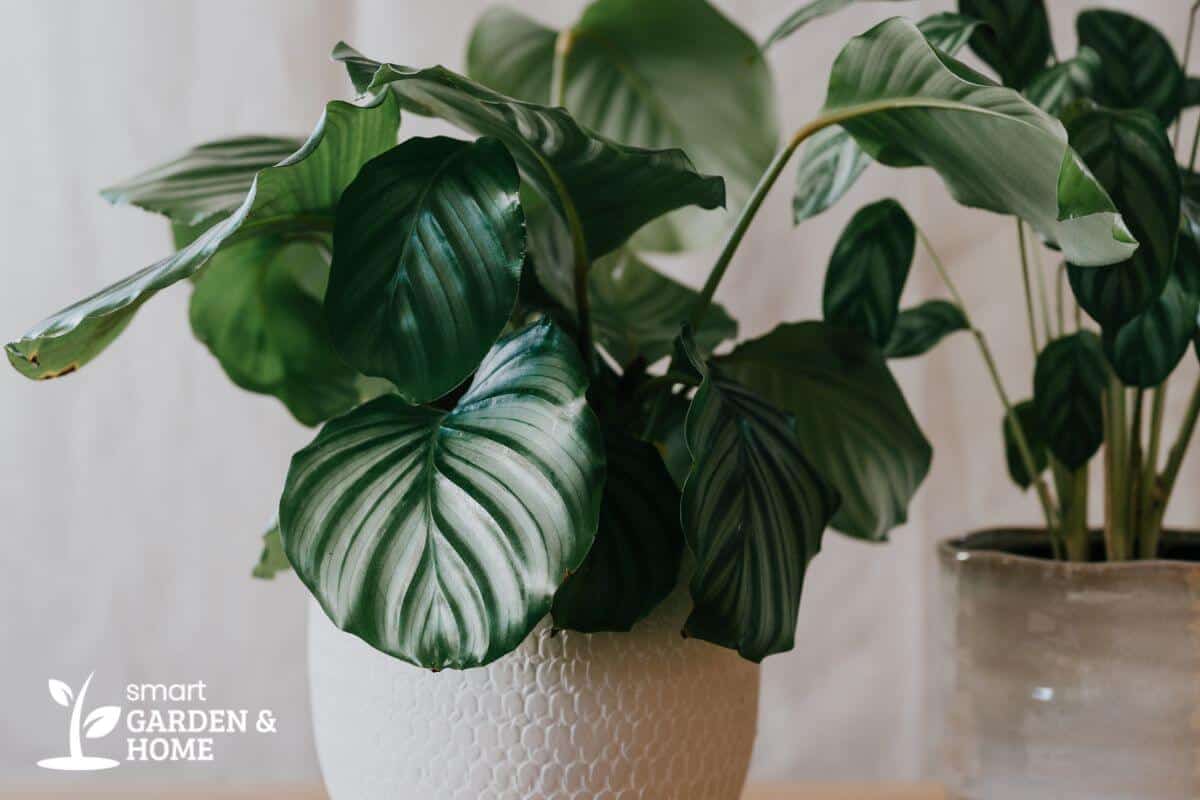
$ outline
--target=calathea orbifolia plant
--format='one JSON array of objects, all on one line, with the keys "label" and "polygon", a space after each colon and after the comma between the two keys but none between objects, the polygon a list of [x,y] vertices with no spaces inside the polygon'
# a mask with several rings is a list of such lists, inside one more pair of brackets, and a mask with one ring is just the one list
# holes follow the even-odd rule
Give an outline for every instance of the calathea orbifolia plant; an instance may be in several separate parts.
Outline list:
[{"label": "calathea orbifolia plant", "polygon": [[[441,67],[418,69],[372,60],[343,44],[334,49],[360,94],[354,103],[333,102],[306,143],[250,137],[212,143],[105,193],[109,199],[164,213],[173,223],[179,252],[44,321],[7,349],[13,365],[31,378],[60,376],[96,357],[154,292],[191,277],[193,329],[239,386],[278,397],[302,422],[326,425],[293,460],[260,575],[289,562],[336,623],[386,653],[429,668],[481,666],[513,649],[549,611],[556,626],[581,631],[626,630],[670,593],[685,569],[694,606],[684,631],[758,659],[791,646],[804,573],[828,524],[850,535],[877,541],[905,519],[907,504],[928,470],[931,452],[887,366],[886,355],[928,347],[928,324],[879,307],[866,290],[830,296],[847,320],[797,322],[715,356],[737,325],[712,299],[766,194],[801,144],[835,146],[838,156],[935,169],[963,203],[1019,216],[1077,263],[1091,268],[1127,259],[1137,247],[1104,189],[1070,148],[1062,125],[1012,89],[996,86],[951,58],[976,23],[955,15],[885,22],[849,43],[833,67],[827,104],[818,117],[779,147],[771,81],[760,47],[703,0],[598,0],[562,32],[505,9],[485,14],[471,38],[468,78]],[[655,272],[645,252],[684,248],[722,235],[726,242],[701,292]],[[863,264],[855,246],[838,256],[845,279],[869,286],[901,280],[884,256],[914,246],[904,233],[863,242],[880,265]],[[396,139],[401,111],[445,119],[475,139]],[[923,310],[922,321],[956,316],[945,304]],[[883,207],[862,225],[885,223],[899,212]]]},{"label": "calathea orbifolia plant", "polygon": [[[1077,18],[1078,52],[1068,59],[1057,56],[1043,0],[959,0],[959,11],[980,23],[970,34],[970,47],[1006,85],[1063,122],[1072,145],[1122,213],[1141,248],[1120,263],[1095,268],[1063,247],[1063,262],[1054,273],[1043,270],[1042,249],[1029,235],[1027,221],[1052,247],[1055,240],[1028,218],[1015,222],[1021,259],[1012,272],[1022,280],[1034,363],[1031,398],[1013,403],[1001,382],[982,334],[974,332],[1006,412],[1003,427],[1009,472],[1018,486],[1037,489],[1054,555],[1075,560],[1095,559],[1088,528],[1089,463],[1104,445],[1104,558],[1156,558],[1163,534],[1163,517],[1200,412],[1200,384],[1195,387],[1173,446],[1163,452],[1164,412],[1168,377],[1182,361],[1196,336],[1200,291],[1200,184],[1194,174],[1198,138],[1193,135],[1185,167],[1177,163],[1181,111],[1200,102],[1197,80],[1185,76],[1198,3],[1192,3],[1182,64],[1161,32],[1133,16],[1110,10],[1086,10]],[[932,253],[954,302],[937,300],[900,312],[897,304],[911,263],[915,238],[929,242],[897,202],[886,200],[860,210],[844,232],[827,270],[824,301],[826,321],[861,331],[894,358],[921,354],[949,332],[972,327],[952,279]],[[850,125],[813,138],[803,153],[795,207],[797,223],[819,214],[849,189],[873,157],[887,164],[892,157],[886,137],[872,147]],[[779,41],[820,11],[849,3],[813,3],[793,15],[771,38]],[[995,141],[998,156],[1016,140]]]}]

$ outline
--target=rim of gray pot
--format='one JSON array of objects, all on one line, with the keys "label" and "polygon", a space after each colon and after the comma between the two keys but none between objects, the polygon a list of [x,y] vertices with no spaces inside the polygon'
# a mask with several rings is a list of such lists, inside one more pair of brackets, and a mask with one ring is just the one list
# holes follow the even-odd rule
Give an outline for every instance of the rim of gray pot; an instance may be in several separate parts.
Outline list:
[{"label": "rim of gray pot", "polygon": [[1001,527],[980,530],[963,536],[942,540],[936,546],[941,561],[966,567],[973,566],[995,567],[1000,566],[1034,568],[1065,573],[1121,573],[1195,570],[1200,568],[1200,531],[1164,530],[1159,559],[1103,562],[1103,532],[1092,530],[1090,537],[1094,561],[1085,562],[1058,561],[1051,559],[1049,541],[1045,529],[1016,527]]}]

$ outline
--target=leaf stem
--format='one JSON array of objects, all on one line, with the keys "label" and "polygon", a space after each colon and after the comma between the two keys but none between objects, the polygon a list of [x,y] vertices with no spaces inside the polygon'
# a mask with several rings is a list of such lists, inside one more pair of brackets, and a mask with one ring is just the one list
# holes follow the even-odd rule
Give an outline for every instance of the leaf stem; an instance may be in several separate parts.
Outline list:
[{"label": "leaf stem", "polygon": [[966,320],[969,328],[976,341],[996,391],[1002,404],[1025,469],[1032,479],[1042,506],[1049,535],[1053,538],[1057,529],[1057,518],[1053,499],[1041,472],[1037,470],[1030,446],[1006,390],[990,348],[982,331],[974,323],[966,308],[963,298],[925,233],[920,227],[916,227],[917,236],[928,253],[943,283]]},{"label": "leaf stem", "polygon": [[1168,460],[1161,477],[1162,504],[1164,511],[1169,500],[1200,415],[1200,379],[1198,379],[1191,396],[1179,434],[1168,455]]},{"label": "leaf stem", "polygon": [[1026,250],[1023,220],[1016,218],[1025,302],[1028,326],[1032,350],[1035,360],[1039,351],[1031,286],[1030,272]]},{"label": "leaf stem", "polygon": [[561,107],[565,106],[566,76],[566,63],[575,42],[575,34],[572,28],[566,28],[556,36],[550,92],[550,102],[552,106]]},{"label": "leaf stem", "polygon": [[1127,557],[1126,538],[1127,534],[1128,486],[1125,473],[1128,458],[1126,435],[1127,418],[1124,387],[1115,376],[1110,376],[1109,385],[1102,399],[1105,433],[1106,501],[1105,540],[1107,559],[1111,561],[1124,561]]}]

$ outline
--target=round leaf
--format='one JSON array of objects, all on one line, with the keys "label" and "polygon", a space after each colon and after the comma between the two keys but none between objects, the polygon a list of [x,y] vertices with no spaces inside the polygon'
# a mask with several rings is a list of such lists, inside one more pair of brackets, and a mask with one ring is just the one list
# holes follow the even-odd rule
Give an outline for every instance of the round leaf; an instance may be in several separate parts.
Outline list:
[{"label": "round leaf", "polygon": [[1099,340],[1094,334],[1085,331],[1057,339],[1045,347],[1038,357],[1034,377],[1034,402],[1037,416],[1047,445],[1056,458],[1071,471],[1080,468],[1096,453],[1104,439],[1102,397],[1108,383],[1108,368]]},{"label": "round leaf", "polygon": [[1145,310],[1122,326],[1114,333],[1105,332],[1103,342],[1106,353],[1115,373],[1126,385],[1147,388],[1159,385],[1168,377],[1185,354],[1195,332],[1200,304],[1196,296],[1185,292],[1180,281],[1172,275],[1161,295]]},{"label": "round leaf", "polygon": [[895,200],[885,199],[865,207],[855,214],[836,243],[825,277],[823,296],[823,315],[828,323],[858,331],[881,347],[888,345],[899,311],[899,301],[910,270],[915,248],[915,228],[907,213]]},{"label": "round leaf", "polygon": [[604,470],[604,449],[598,422],[586,403],[584,369],[570,341],[550,323],[541,323],[499,341],[480,366],[471,386],[452,411],[409,405],[394,395],[381,397],[326,425],[314,441],[294,456],[280,506],[280,526],[287,557],[334,623],[384,652],[429,668],[465,668],[485,664],[515,648],[550,609],[553,595],[565,576],[584,561],[597,527]]},{"label": "round leaf", "polygon": [[959,306],[944,300],[931,300],[900,312],[885,351],[886,358],[903,358],[924,355],[951,333],[969,328],[969,322]]},{"label": "round leaf", "polygon": [[971,49],[999,74],[1004,85],[1023,90],[1048,62],[1054,51],[1049,22],[1043,0],[959,0],[958,7],[963,14],[979,19],[984,23],[973,34],[970,41]]},{"label": "round leaf", "polygon": [[[1033,400],[1027,400],[1014,405],[1013,410],[1032,457],[1038,475],[1048,467],[1048,454],[1041,426]],[[1003,437],[1007,465],[1010,477],[1021,489],[1028,489],[1033,483],[1036,476],[1031,476],[1026,468],[1025,462],[1013,431],[1008,415],[1004,414],[1002,418]]]},{"label": "round leaf", "polygon": [[503,144],[492,138],[471,143],[440,137],[411,139],[366,164],[345,193],[337,209],[332,267],[324,305],[334,343],[345,359],[363,373],[392,380],[404,397],[415,403],[436,399],[456,386],[473,371],[504,327],[515,304],[525,248],[524,216],[518,199],[519,179],[516,167]]},{"label": "round leaf", "polygon": [[1149,109],[1164,124],[1170,123],[1178,114],[1185,97],[1185,75],[1176,58],[1172,46],[1157,29],[1134,16],[1114,10],[1087,10],[1078,15],[1076,27],[1080,44],[1092,48],[1100,55],[1101,66],[1092,96],[1101,104],[1118,109]]}]

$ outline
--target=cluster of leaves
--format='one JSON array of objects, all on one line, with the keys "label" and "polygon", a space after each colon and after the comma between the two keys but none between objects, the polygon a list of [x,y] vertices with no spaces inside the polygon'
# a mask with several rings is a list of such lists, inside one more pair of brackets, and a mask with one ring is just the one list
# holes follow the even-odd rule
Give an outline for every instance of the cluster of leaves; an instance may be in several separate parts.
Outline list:
[{"label": "cluster of leaves", "polygon": [[[730,230],[730,254],[800,137],[779,148],[772,82],[762,48],[704,0],[597,0],[564,32],[507,9],[486,14],[471,37],[467,77],[441,67],[418,69],[373,60],[342,44],[333,51],[361,96],[353,103],[333,102],[307,141],[246,137],[209,144],[104,193],[170,218],[178,252],[52,316],[7,348],[11,363],[30,378],[52,378],[83,366],[106,347],[153,294],[188,277],[194,281],[190,316],[194,331],[237,385],[279,398],[301,422],[325,426],[294,458],[257,574],[269,577],[289,562],[335,623],[386,653],[434,669],[483,665],[513,649],[548,612],[559,628],[626,631],[674,589],[686,561],[694,607],[684,631],[757,659],[791,647],[804,575],[827,527],[876,542],[901,522],[930,465],[931,451],[889,369],[888,359],[919,355],[968,319],[946,300],[898,310],[917,235],[903,208],[887,200],[858,213],[832,256],[822,320],[791,323],[715,356],[738,327],[710,297],[724,265],[701,294],[658,273],[645,253],[696,246]],[[869,162],[934,168],[961,203],[1020,216],[1079,265],[1109,264],[1129,257],[1137,246],[1105,190],[1069,146],[1062,126],[1013,89],[996,86],[949,55],[981,31],[975,18],[938,14],[919,25],[893,19],[850,41],[832,69],[827,103],[804,150],[796,215],[809,217],[836,200]],[[441,118],[478,139],[396,138],[402,112]]]}]

